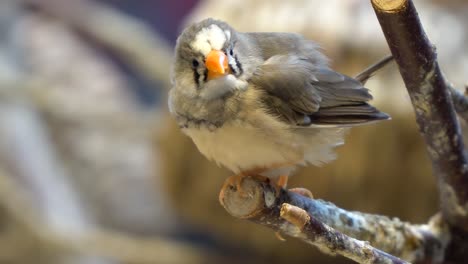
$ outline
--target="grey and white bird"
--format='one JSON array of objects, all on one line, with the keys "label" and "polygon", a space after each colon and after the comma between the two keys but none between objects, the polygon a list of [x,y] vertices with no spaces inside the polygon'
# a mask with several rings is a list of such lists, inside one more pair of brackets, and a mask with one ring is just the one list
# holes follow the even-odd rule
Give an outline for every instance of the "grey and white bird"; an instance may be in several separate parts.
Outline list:
[{"label": "grey and white bird", "polygon": [[335,159],[334,148],[342,144],[345,132],[352,126],[388,119],[388,115],[379,111],[367,102],[373,98],[363,84],[371,74],[389,60],[370,68],[356,79],[336,72],[329,68],[327,59],[321,52],[317,44],[294,33],[239,33],[223,21],[206,19],[187,28],[179,36],[176,44],[172,78],[173,86],[169,94],[169,107],[183,131],[190,137],[203,155],[239,175],[260,175],[277,180],[280,186],[285,187],[287,178],[297,166],[310,164],[319,166]]}]

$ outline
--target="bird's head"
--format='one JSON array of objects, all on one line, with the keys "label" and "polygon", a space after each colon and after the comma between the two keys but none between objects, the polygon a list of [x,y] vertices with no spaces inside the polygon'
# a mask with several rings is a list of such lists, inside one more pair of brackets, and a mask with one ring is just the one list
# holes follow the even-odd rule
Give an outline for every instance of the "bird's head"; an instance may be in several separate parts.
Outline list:
[{"label": "bird's head", "polygon": [[207,100],[218,98],[237,89],[241,89],[246,88],[247,84],[243,79],[242,54],[239,53],[238,37],[238,33],[230,26],[227,23],[209,18],[186,28],[178,38],[175,51],[175,59],[173,71],[173,81],[175,86],[185,90],[186,92]]}]

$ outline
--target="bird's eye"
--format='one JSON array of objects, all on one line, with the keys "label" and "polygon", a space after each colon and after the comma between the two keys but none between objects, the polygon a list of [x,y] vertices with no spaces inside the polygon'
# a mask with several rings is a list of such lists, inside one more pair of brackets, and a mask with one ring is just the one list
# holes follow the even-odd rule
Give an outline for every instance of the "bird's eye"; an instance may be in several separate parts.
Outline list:
[{"label": "bird's eye", "polygon": [[233,53],[233,49],[230,49],[229,53],[232,57],[234,54]]},{"label": "bird's eye", "polygon": [[200,65],[199,64],[198,60],[194,59],[192,61],[192,65],[195,69],[196,68]]}]

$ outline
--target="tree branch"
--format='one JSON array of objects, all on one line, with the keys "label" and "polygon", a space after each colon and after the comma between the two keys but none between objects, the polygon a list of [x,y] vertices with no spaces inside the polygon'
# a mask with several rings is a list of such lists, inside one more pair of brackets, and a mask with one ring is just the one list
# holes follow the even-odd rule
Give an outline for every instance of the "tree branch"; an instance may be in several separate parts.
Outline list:
[{"label": "tree branch", "polygon": [[416,10],[411,0],[371,0],[383,31],[406,86],[416,113],[417,122],[427,145],[427,150],[432,162],[433,169],[439,185],[443,216],[452,225],[468,230],[468,169],[460,127],[456,118],[446,81],[442,74],[437,61],[435,49],[428,39],[419,20]]},{"label": "tree branch", "polygon": [[338,253],[360,263],[409,263],[400,259],[375,248],[374,248],[364,241],[360,241],[345,235],[337,231],[317,220],[309,216],[306,211],[298,207],[283,202],[280,212],[280,217],[292,224],[294,226],[286,226],[290,235],[298,238],[317,247],[324,252],[334,253]]},{"label": "tree branch", "polygon": [[310,199],[292,192],[282,191],[277,195],[275,189],[267,182],[257,177],[244,177],[241,182],[239,188],[227,185],[222,189],[220,196],[221,203],[231,215],[263,225],[290,236],[296,237],[306,242],[316,246],[323,251],[330,254],[337,253],[361,263],[406,263],[394,256],[398,256],[409,261],[420,261],[427,260],[436,262],[441,260],[448,240],[447,236],[448,231],[444,224],[439,218],[435,218],[427,225],[413,225],[403,222],[396,218],[391,219],[387,217],[356,212],[348,212],[328,202]]}]

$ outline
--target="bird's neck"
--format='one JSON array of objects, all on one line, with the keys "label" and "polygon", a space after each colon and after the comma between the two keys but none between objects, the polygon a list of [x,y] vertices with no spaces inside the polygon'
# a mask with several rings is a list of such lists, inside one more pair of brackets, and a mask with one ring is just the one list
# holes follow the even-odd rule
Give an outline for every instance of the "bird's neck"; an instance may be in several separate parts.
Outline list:
[{"label": "bird's neck", "polygon": [[221,127],[226,121],[227,118],[226,111],[227,113],[225,99],[218,99],[209,101],[191,100],[189,104],[184,104],[181,108],[176,109],[176,113],[177,121],[180,127],[187,128],[196,128],[201,126],[206,127],[213,129]]}]

